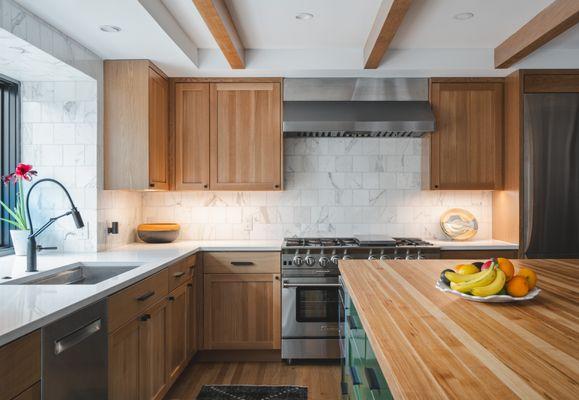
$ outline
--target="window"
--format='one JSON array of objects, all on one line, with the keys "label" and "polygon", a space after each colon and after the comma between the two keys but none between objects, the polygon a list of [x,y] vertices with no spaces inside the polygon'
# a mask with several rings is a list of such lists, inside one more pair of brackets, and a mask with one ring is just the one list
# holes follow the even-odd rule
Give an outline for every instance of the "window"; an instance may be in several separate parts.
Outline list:
[{"label": "window", "polygon": [[[1,157],[0,164],[0,175],[5,175],[14,170],[20,157],[20,110],[19,83],[15,81],[0,75],[0,153]],[[10,228],[9,224],[0,221],[0,253],[4,252],[11,247],[10,232]],[[3,201],[13,207],[16,199],[16,191],[13,185],[6,185],[1,184],[0,196]],[[8,215],[2,210],[0,213],[3,218],[8,218]]]}]

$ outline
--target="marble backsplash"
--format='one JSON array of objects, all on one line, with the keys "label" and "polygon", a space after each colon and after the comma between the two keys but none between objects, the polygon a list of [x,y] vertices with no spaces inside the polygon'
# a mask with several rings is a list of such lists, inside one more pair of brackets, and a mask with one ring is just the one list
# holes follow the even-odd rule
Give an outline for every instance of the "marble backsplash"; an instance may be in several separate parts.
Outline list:
[{"label": "marble backsplash", "polygon": [[458,207],[469,209],[477,218],[480,226],[476,239],[491,239],[492,191],[424,191],[420,190],[421,139],[287,138],[284,142],[284,192],[143,192],[142,215],[144,222],[159,222],[176,221],[182,225],[181,239],[280,239],[286,236],[349,236],[353,234],[383,234],[413,236],[428,238],[444,238],[439,226],[439,217],[447,208]]}]

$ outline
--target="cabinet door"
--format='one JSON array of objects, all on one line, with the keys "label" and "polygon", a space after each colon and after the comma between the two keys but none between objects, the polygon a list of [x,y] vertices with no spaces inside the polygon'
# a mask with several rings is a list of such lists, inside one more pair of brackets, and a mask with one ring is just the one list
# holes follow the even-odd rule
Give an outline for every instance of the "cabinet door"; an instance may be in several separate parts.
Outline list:
[{"label": "cabinet door", "polygon": [[210,131],[209,126],[210,121],[209,100],[209,83],[176,83],[175,88],[175,184],[177,190],[207,190],[209,186],[209,155],[210,151],[209,142]]},{"label": "cabinet door", "polygon": [[279,275],[275,274],[204,274],[204,345],[206,349],[280,349],[280,288]]},{"label": "cabinet door", "polygon": [[139,321],[135,319],[109,335],[109,372],[108,376],[109,400],[139,399],[139,363],[140,358],[139,347]]},{"label": "cabinet door", "polygon": [[157,190],[167,190],[169,186],[168,156],[169,140],[168,111],[168,81],[162,76],[149,67],[149,171],[150,187]]},{"label": "cabinet door", "polygon": [[502,185],[502,148],[503,126],[503,84],[499,82],[482,82],[433,82],[431,86],[431,101],[436,118],[437,130],[430,137],[431,142],[430,153],[430,189],[500,189]]},{"label": "cabinet door", "polygon": [[197,352],[198,348],[198,343],[197,345],[198,337],[197,333],[198,329],[198,323],[197,319],[198,317],[197,310],[198,304],[196,299],[197,293],[196,287],[197,283],[196,278],[195,273],[192,278],[192,282],[187,285],[189,303],[188,312],[188,354],[190,358]]},{"label": "cabinet door", "polygon": [[169,374],[169,380],[172,381],[176,378],[188,361],[188,309],[189,301],[188,297],[189,293],[187,285],[181,285],[168,295],[167,332],[167,350]]},{"label": "cabinet door", "polygon": [[280,83],[255,83],[242,82],[238,83],[211,83],[211,190],[281,190],[281,160],[282,144]]},{"label": "cabinet door", "polygon": [[139,321],[139,398],[142,400],[159,399],[163,396],[168,382],[168,369],[166,363],[167,358],[166,354],[167,342],[166,334],[167,318],[167,301],[164,299],[146,311]]}]

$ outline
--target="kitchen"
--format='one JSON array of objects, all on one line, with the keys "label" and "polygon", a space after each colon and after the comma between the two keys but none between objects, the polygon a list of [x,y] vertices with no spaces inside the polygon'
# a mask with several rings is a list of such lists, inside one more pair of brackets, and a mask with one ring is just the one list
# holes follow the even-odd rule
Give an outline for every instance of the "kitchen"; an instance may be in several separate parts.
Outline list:
[{"label": "kitchen", "polygon": [[[578,147],[579,5],[574,0],[500,2],[399,0],[276,2],[261,0],[128,0],[124,1],[0,0],[0,93],[2,100],[2,213],[0,263],[0,399],[248,399],[573,398],[578,385],[576,317],[579,257]],[[470,276],[505,283],[486,299],[464,289]],[[504,305],[484,303],[492,298],[512,301]]]}]

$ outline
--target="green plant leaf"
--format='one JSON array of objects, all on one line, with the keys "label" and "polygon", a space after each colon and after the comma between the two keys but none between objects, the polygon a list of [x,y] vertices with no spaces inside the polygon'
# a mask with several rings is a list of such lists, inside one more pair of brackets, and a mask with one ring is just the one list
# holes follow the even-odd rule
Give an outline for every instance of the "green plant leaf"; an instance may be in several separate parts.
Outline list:
[{"label": "green plant leaf", "polygon": [[20,221],[19,220],[19,216],[7,206],[3,203],[2,204],[3,207],[6,211],[12,218],[20,223],[22,222]]},{"label": "green plant leaf", "polygon": [[26,228],[14,221],[3,218],[0,218],[0,220],[10,224],[14,226],[20,230],[26,230]]}]

